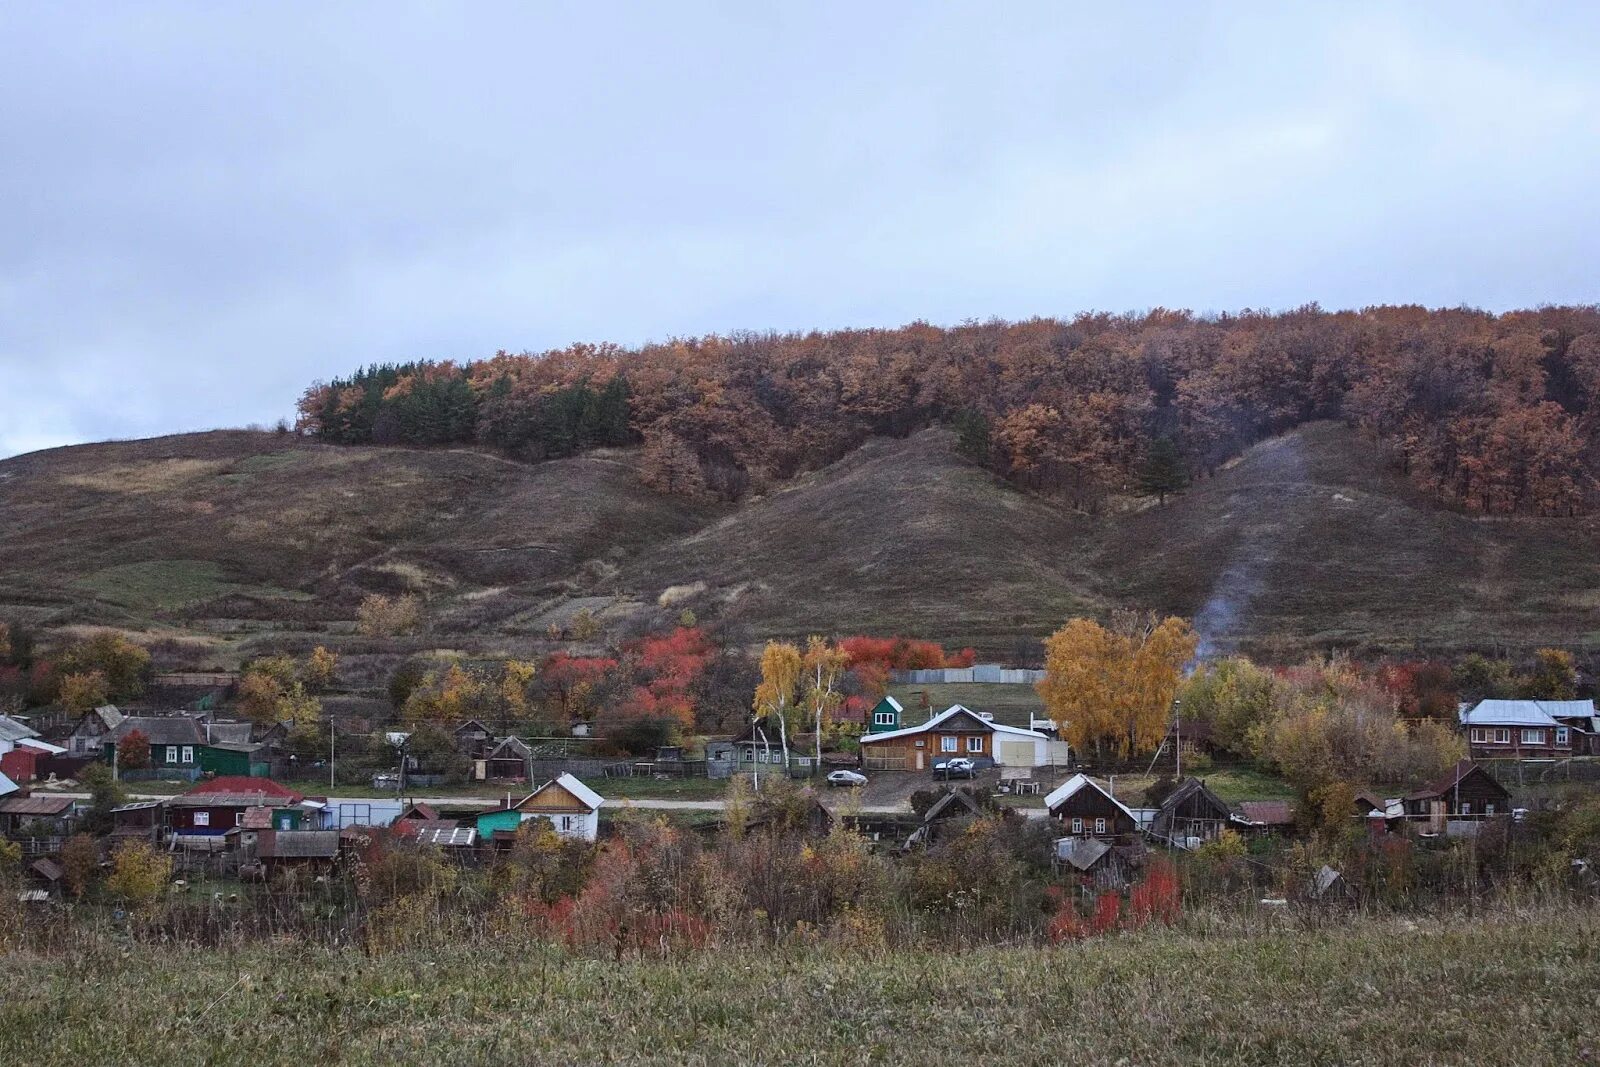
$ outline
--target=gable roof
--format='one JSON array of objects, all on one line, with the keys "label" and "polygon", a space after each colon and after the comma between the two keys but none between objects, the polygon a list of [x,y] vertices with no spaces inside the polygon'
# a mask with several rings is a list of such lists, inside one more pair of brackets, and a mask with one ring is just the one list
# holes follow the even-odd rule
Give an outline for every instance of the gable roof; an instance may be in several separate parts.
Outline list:
[{"label": "gable roof", "polygon": [[1475,773],[1480,774],[1499,791],[1509,797],[1509,791],[1481,767],[1469,759],[1461,759],[1449,772],[1422,789],[1407,796],[1408,800],[1433,798],[1442,796],[1452,791],[1461,782]]},{"label": "gable roof", "polygon": [[491,732],[486,724],[477,719],[468,719],[461,722],[453,728],[452,733],[460,733],[469,729],[473,729],[487,734]]},{"label": "gable roof", "polygon": [[1172,813],[1178,805],[1198,794],[1202,796],[1211,806],[1221,811],[1225,816],[1231,813],[1231,808],[1211,791],[1200,778],[1190,777],[1178,785],[1162,802],[1159,809],[1163,813]]},{"label": "gable roof", "polygon": [[428,804],[421,802],[413,802],[396,817],[396,822],[407,821],[438,821],[441,817],[435,808]]},{"label": "gable roof", "polygon": [[21,788],[12,780],[2,772],[0,772],[0,798],[17,791]]},{"label": "gable roof", "polygon": [[254,724],[249,722],[225,722],[211,722],[201,727],[201,734],[208,739],[206,743],[216,746],[224,744],[250,744],[252,740]]},{"label": "gable roof", "polygon": [[[982,810],[974,798],[964,790],[947,790],[944,795],[929,808],[923,817],[923,822],[928,823],[943,818],[982,814]],[[947,810],[953,807],[964,810]]]},{"label": "gable roof", "polygon": [[542,785],[512,807],[516,810],[521,810],[541,794],[554,787],[561,788],[577,799],[592,811],[598,810],[604,802],[603,798],[585,785],[570,773],[563,773],[556,778]]},{"label": "gable roof", "polygon": [[1134,813],[1098,784],[1082,773],[1075,775],[1045,798],[1045,806],[1048,811],[1052,811],[1073,796],[1084,789],[1091,789],[1110,801],[1133,821],[1138,826],[1139,820]]},{"label": "gable roof", "polygon": [[984,719],[975,712],[959,704],[954,704],[922,724],[897,730],[863,736],[860,740],[861,744],[877,743],[932,731],[951,719],[963,714],[969,716],[984,732],[1023,736],[1036,740],[1042,736],[1034,731],[1002,724]]},{"label": "gable roof", "polygon": [[182,796],[196,796],[208,794],[262,795],[275,800],[282,799],[294,804],[303,799],[303,795],[270,779],[236,775],[218,777],[198,783],[185,792]]},{"label": "gable roof", "polygon": [[113,729],[125,716],[117,706],[109,704],[97,707],[86,713],[79,723],[91,719],[99,722],[105,731]]},{"label": "gable roof", "polygon": [[888,704],[896,713],[903,713],[904,709],[900,702],[896,698],[891,695],[886,694],[878,703],[878,705]]},{"label": "gable roof", "polygon": [[508,758],[520,758],[525,759],[531,757],[532,751],[530,747],[518,737],[513,735],[500,739],[486,755],[485,759]]},{"label": "gable roof", "polygon": [[1503,726],[1557,726],[1556,718],[1595,718],[1596,712],[1593,700],[1572,700],[1556,701],[1521,699],[1487,699],[1460,713],[1460,724],[1468,726],[1490,725]]},{"label": "gable roof", "polygon": [[200,724],[192,717],[181,715],[166,716],[123,716],[111,733],[113,742],[119,743],[130,733],[138,731],[153,745],[183,744],[196,745],[205,743]]}]

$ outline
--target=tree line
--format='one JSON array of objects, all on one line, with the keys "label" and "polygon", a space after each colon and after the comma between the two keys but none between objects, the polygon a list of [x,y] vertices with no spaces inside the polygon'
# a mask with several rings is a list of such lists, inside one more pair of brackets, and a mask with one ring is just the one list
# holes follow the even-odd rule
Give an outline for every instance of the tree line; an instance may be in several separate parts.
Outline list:
[{"label": "tree line", "polygon": [[1378,440],[1416,483],[1457,505],[1492,514],[1570,515],[1593,507],[1600,454],[1600,307],[1551,307],[1503,313],[1396,305],[1331,313],[1313,305],[1282,313],[1248,312],[1210,316],[1160,309],[1141,314],[1084,313],[1073,318],[801,333],[740,333],[673,340],[634,348],[581,344],[542,353],[499,353],[486,360],[376,365],[309,388],[299,402],[299,428],[331,443],[477,444],[530,460],[567,456],[598,447],[643,444],[645,480],[666,492],[736,497],[831,462],[873,436],[898,436],[938,423],[957,428],[962,451],[1006,478],[1092,509],[1112,494],[1139,490],[1163,494],[1209,472],[1256,441],[1312,420],[1341,419]]}]

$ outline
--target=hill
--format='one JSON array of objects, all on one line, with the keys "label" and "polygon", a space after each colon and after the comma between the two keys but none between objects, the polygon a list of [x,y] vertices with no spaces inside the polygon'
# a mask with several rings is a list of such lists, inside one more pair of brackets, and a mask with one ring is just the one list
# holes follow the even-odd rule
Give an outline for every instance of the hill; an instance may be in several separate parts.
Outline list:
[{"label": "hill", "polygon": [[[471,450],[328,445],[289,435],[232,431],[55,449],[0,462],[0,614],[54,627],[105,623],[178,639],[168,659],[224,664],[264,645],[341,639],[352,653],[379,655],[442,644],[470,651],[536,651],[582,607],[596,612],[612,638],[671,623],[681,609],[736,623],[750,639],[815,632],[907,633],[1012,657],[1072,615],[1143,606],[1197,617],[1213,649],[1236,647],[1287,658],[1309,647],[1345,647],[1365,652],[1600,645],[1600,533],[1593,519],[1479,518],[1443,509],[1386,466],[1376,449],[1340,424],[1316,423],[1263,443],[1162,506],[1143,501],[1088,515],[1014,488],[957,456],[946,430],[873,440],[831,465],[735,506],[664,497],[640,485],[637,452],[618,448],[530,465]],[[429,598],[429,635],[376,647],[352,638],[356,606],[366,593],[412,590]]]},{"label": "hill", "polygon": [[1483,518],[1442,508],[1389,468],[1379,450],[1341,425],[1320,422],[1257,445],[1223,470],[1167,503],[1119,515],[1107,524],[1090,572],[1100,576],[1105,597],[1192,616],[1212,649],[1243,646],[1259,653],[1291,654],[1303,646],[1352,648],[1366,653],[1553,645],[1594,647],[1600,639],[1600,525],[1592,519]]}]

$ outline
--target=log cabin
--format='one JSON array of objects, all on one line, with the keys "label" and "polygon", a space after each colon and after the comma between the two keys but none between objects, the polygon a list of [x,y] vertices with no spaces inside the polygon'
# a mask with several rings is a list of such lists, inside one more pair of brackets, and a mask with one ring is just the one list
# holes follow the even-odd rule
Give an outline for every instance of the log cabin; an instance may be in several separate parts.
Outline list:
[{"label": "log cabin", "polygon": [[1059,820],[1072,836],[1085,836],[1110,841],[1136,840],[1139,830],[1138,818],[1130,810],[1094,781],[1083,774],[1076,774],[1045,798],[1045,806],[1051,818]]},{"label": "log cabin", "polygon": [[866,769],[924,771],[955,757],[969,758],[980,768],[998,765],[1012,767],[1034,767],[1050,765],[1051,757],[1050,740],[1042,734],[1029,730],[997,723],[957,703],[920,725],[863,736],[860,741],[863,765]]}]

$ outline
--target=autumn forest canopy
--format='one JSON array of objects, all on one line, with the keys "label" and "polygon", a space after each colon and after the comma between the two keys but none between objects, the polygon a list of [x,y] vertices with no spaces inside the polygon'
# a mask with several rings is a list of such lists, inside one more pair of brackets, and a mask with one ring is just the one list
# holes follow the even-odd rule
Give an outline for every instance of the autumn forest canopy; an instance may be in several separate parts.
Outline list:
[{"label": "autumn forest canopy", "polygon": [[875,435],[899,436],[936,423],[957,428],[963,452],[1017,483],[1090,507],[1134,487],[1152,463],[1203,476],[1256,441],[1313,420],[1342,419],[1379,441],[1417,485],[1458,506],[1493,514],[1568,515],[1593,510],[1600,454],[1600,308],[1587,305],[1504,313],[1398,306],[1328,313],[1314,305],[1283,313],[1247,312],[1210,317],[1162,309],[1139,315],[1083,314],[1074,318],[786,334],[715,335],[641,346],[588,345],[474,361],[374,366],[307,390],[299,404],[301,430],[329,442],[422,445],[477,444],[529,461],[567,456],[598,447],[643,444],[645,480],[665,492],[735,498],[832,462]]}]

